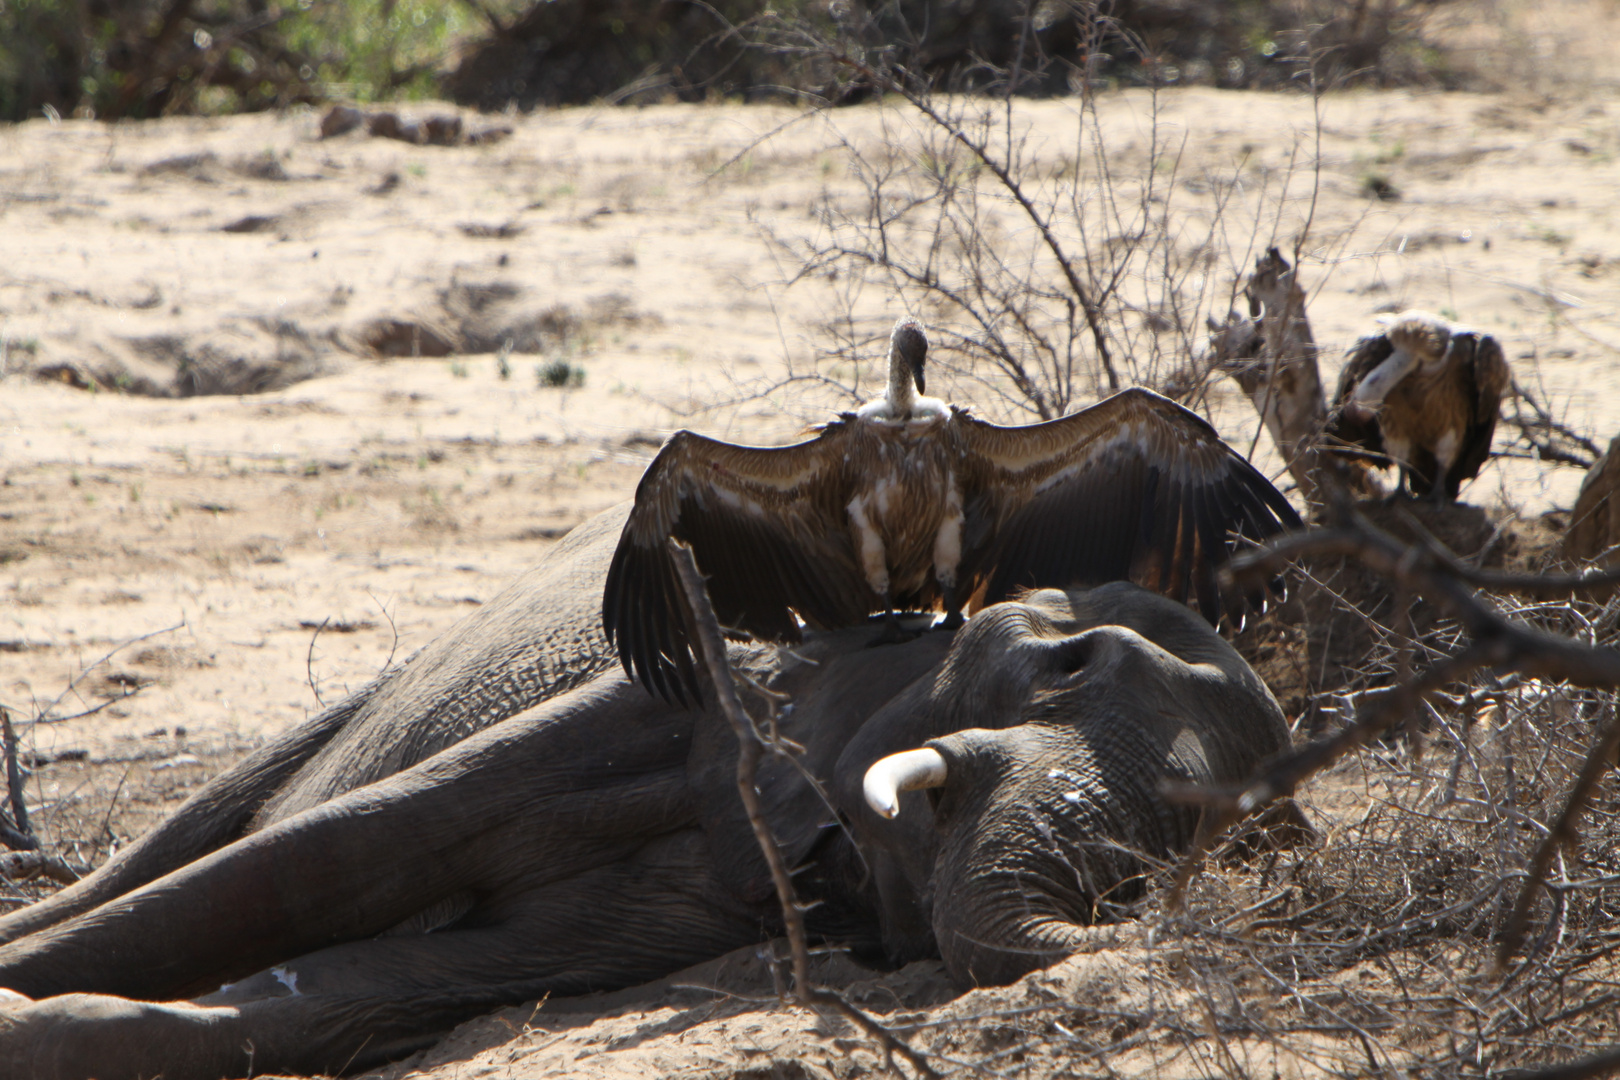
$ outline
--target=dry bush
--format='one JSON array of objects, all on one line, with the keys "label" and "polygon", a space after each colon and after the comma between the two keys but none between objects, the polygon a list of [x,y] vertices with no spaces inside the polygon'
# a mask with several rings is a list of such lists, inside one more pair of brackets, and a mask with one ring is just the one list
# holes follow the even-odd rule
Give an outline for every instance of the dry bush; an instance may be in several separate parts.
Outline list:
[{"label": "dry bush", "polygon": [[[1620,863],[1620,797],[1595,785],[1614,759],[1620,601],[1572,601],[1578,583],[1504,576],[1503,570],[1546,570],[1551,538],[1466,508],[1367,507],[1398,539],[1365,522],[1340,494],[1327,500],[1329,528],[1298,538],[1299,600],[1241,641],[1296,718],[1302,749],[1240,792],[1171,793],[1209,803],[1212,822],[1228,821],[1297,791],[1322,834],[1319,841],[1270,850],[1244,839],[1159,871],[1162,885],[1133,911],[1150,947],[1129,955],[1134,974],[1089,978],[1084,959],[1062,966],[1023,998],[1000,998],[902,1031],[934,1064],[1034,1076],[1087,1072],[1491,1074],[1573,1060],[1617,1038],[1614,910]],[[881,141],[842,139],[855,196],[826,195],[817,206],[818,232],[807,240],[769,233],[793,281],[817,276],[839,296],[826,328],[837,345],[789,378],[859,397],[877,387],[861,364],[899,305],[932,323],[951,376],[998,419],[1048,419],[1126,383],[1166,386],[1197,401],[1204,316],[1232,307],[1231,283],[1288,219],[1298,246],[1311,234],[1309,153],[1273,190],[1242,194],[1224,178],[1201,178],[1206,193],[1187,194],[1175,147],[1152,124],[1145,153],[1115,154],[1090,96],[1076,106],[1077,154],[1057,162],[1003,100],[950,98],[805,33],[799,47],[824,50],[892,94]],[[1588,460],[1589,446],[1529,397],[1504,422],[1527,450],[1546,460]]]},{"label": "dry bush", "polygon": [[[1590,1054],[1620,1038],[1616,1020],[1619,990],[1620,793],[1600,789],[1586,805],[1583,829],[1539,871],[1538,865],[1605,733],[1615,731],[1615,694],[1515,673],[1479,671],[1427,697],[1401,737],[1373,738],[1302,784],[1298,797],[1320,836],[1306,841],[1238,831],[1192,865],[1156,867],[1155,882],[1108,947],[1067,961],[1011,989],[974,994],[912,1023],[900,1017],[893,1027],[941,1071],[1040,1078],[1075,1075],[1367,1076],[1598,1076],[1612,1053]],[[1620,602],[1532,603],[1503,594],[1485,598],[1507,617],[1607,648],[1620,639]],[[1516,900],[1534,878],[1524,935],[1513,945]],[[1427,666],[1407,656],[1403,667],[1420,672]],[[1403,637],[1400,628],[1384,628],[1391,644]]]},{"label": "dry bush", "polygon": [[[1255,169],[1243,158],[1221,169],[1193,168],[1184,157],[1189,133],[1165,119],[1158,91],[1173,73],[1148,69],[1149,98],[1134,130],[1100,108],[1096,75],[1113,41],[1143,42],[1095,13],[1087,22],[1089,67],[1076,73],[1071,126],[1040,127],[1012,106],[1014,95],[1054,65],[1050,57],[1032,56],[1028,66],[981,70],[995,77],[978,96],[944,94],[895,59],[823,37],[806,25],[779,22],[765,37],[770,47],[847,71],[884,93],[877,135],[846,132],[836,111],[814,113],[830,134],[847,182],[826,187],[811,209],[816,226],[808,233],[762,222],[759,227],[778,255],[785,285],[813,279],[834,297],[818,328],[825,347],[813,362],[790,362],[787,380],[851,401],[870,395],[883,376],[865,364],[900,309],[915,313],[931,324],[939,389],[970,401],[990,419],[1021,422],[1052,418],[1126,385],[1147,385],[1202,409],[1211,372],[1192,358],[1204,353],[1210,318],[1223,323],[1235,304],[1237,283],[1259,252],[1280,245],[1298,262],[1305,249],[1327,266],[1348,246],[1355,226],[1322,236],[1313,222],[1320,175],[1320,129],[1295,134],[1286,165]],[[1293,62],[1301,87],[1322,90],[1314,75],[1332,49],[1308,51]],[[812,394],[803,398],[812,409],[827,404]]]},{"label": "dry bush", "polygon": [[1199,398],[1208,375],[1196,373],[1187,361],[1202,349],[1208,316],[1230,310],[1235,269],[1266,243],[1268,230],[1307,223],[1314,176],[1306,166],[1307,148],[1297,147],[1298,168],[1242,186],[1236,174],[1187,176],[1182,169],[1183,135],[1171,137],[1154,104],[1144,146],[1121,149],[1104,128],[1093,95],[1077,97],[1072,138],[1057,152],[1002,100],[933,95],[909,88],[893,75],[904,102],[883,112],[883,137],[871,144],[837,131],[835,116],[827,118],[857,194],[827,190],[814,206],[817,229],[809,236],[788,235],[760,225],[786,269],[785,282],[817,279],[837,297],[821,328],[833,341],[813,365],[790,366],[789,381],[819,383],[852,399],[870,396],[884,376],[858,364],[900,310],[918,312],[934,329],[930,362],[943,390],[958,391],[992,419],[1023,422],[1058,417],[1104,393],[1130,385],[1150,385],[1184,398]]}]

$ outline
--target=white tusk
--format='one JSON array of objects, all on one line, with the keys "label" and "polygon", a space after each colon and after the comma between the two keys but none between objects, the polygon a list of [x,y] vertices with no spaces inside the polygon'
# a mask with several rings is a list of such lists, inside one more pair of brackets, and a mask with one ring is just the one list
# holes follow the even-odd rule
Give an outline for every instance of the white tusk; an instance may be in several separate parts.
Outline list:
[{"label": "white tusk", "polygon": [[920,748],[889,755],[874,763],[866,772],[863,784],[864,796],[869,806],[883,817],[892,819],[899,813],[899,792],[944,786],[947,776],[946,760],[934,749]]}]

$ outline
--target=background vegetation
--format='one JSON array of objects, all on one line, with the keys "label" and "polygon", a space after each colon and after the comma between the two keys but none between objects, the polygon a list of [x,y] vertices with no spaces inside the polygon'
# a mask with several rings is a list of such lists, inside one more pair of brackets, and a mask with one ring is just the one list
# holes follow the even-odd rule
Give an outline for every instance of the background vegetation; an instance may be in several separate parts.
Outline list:
[{"label": "background vegetation", "polygon": [[449,4],[438,0],[288,0],[284,5],[256,0],[0,0],[0,118],[18,120],[51,108],[59,114],[112,118],[259,110],[333,98],[367,100],[435,94],[439,69],[453,43],[486,28],[500,16],[476,1]]},{"label": "background vegetation", "polygon": [[44,113],[112,118],[254,110],[327,100],[369,101],[443,94],[479,108],[728,95],[861,98],[876,89],[858,75],[782,49],[772,30],[791,20],[878,64],[902,66],[938,89],[998,86],[999,72],[1017,69],[1019,94],[1068,93],[1086,79],[1159,85],[1192,82],[1234,87],[1275,86],[1294,79],[1308,54],[1322,83],[1462,85],[1474,77],[1430,39],[1446,5],[1415,0],[1197,0],[1176,4],[1144,0],[978,0],[968,4],[934,0],[712,0],[101,0],[0,0],[0,119],[18,120]]}]

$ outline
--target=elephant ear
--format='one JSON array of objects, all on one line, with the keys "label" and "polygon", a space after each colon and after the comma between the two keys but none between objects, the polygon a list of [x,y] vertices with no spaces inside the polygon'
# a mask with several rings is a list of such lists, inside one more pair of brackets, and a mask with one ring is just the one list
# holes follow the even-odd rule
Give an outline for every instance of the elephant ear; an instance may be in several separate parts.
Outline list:
[{"label": "elephant ear", "polygon": [[[699,824],[707,838],[711,872],[735,896],[750,904],[768,904],[775,893],[773,880],[737,789],[737,739],[729,724],[711,708],[699,719],[694,731],[694,742],[687,768],[688,785],[692,792]],[[773,755],[760,763],[755,782],[765,818],[790,868],[803,863],[825,828],[835,823],[837,817],[795,763]]]},{"label": "elephant ear", "polygon": [[[902,727],[910,713],[885,708],[930,678],[950,648],[951,634],[925,634],[915,640],[878,649],[867,648],[872,633],[865,626],[812,635],[789,651],[755,643],[733,643],[729,648],[733,667],[788,699],[789,705],[776,704],[776,732],[804,749],[795,760],[770,755],[760,765],[756,781],[766,819],[790,867],[800,867],[840,818],[829,798],[843,779],[840,758],[850,746],[869,737],[874,727]],[[737,740],[729,724],[711,704],[696,721],[687,774],[699,821],[708,839],[712,871],[735,895],[753,902],[769,902],[775,889],[737,791]],[[893,737],[901,741],[928,737],[898,729]],[[747,703],[757,717],[765,713],[765,703],[756,699]]]}]

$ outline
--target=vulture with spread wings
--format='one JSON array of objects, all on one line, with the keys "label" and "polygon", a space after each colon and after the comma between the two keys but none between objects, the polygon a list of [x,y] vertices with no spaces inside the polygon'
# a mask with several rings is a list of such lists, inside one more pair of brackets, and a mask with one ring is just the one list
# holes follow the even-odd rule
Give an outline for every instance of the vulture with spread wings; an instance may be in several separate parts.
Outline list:
[{"label": "vulture with spread wings", "polygon": [[1127,579],[1197,607],[1213,624],[1264,603],[1264,598],[1223,595],[1216,577],[1237,536],[1257,542],[1301,522],[1285,498],[1199,416],[1154,392],[1132,388],[1058,420],[1012,428],[990,424],[936,399],[920,397],[927,340],[915,319],[901,319],[891,338],[887,395],[826,425],[808,441],[781,447],[740,447],[681,430],[669,440],[643,475],[605,583],[603,620],[628,672],[666,700],[695,703],[700,697],[687,609],[666,540],[673,537],[691,546],[721,624],[764,638],[797,641],[802,625],[824,629],[857,624],[882,611],[890,636],[900,632],[894,610],[944,608],[947,628],[961,623],[964,606],[976,609],[1032,587],[1063,587]]}]

